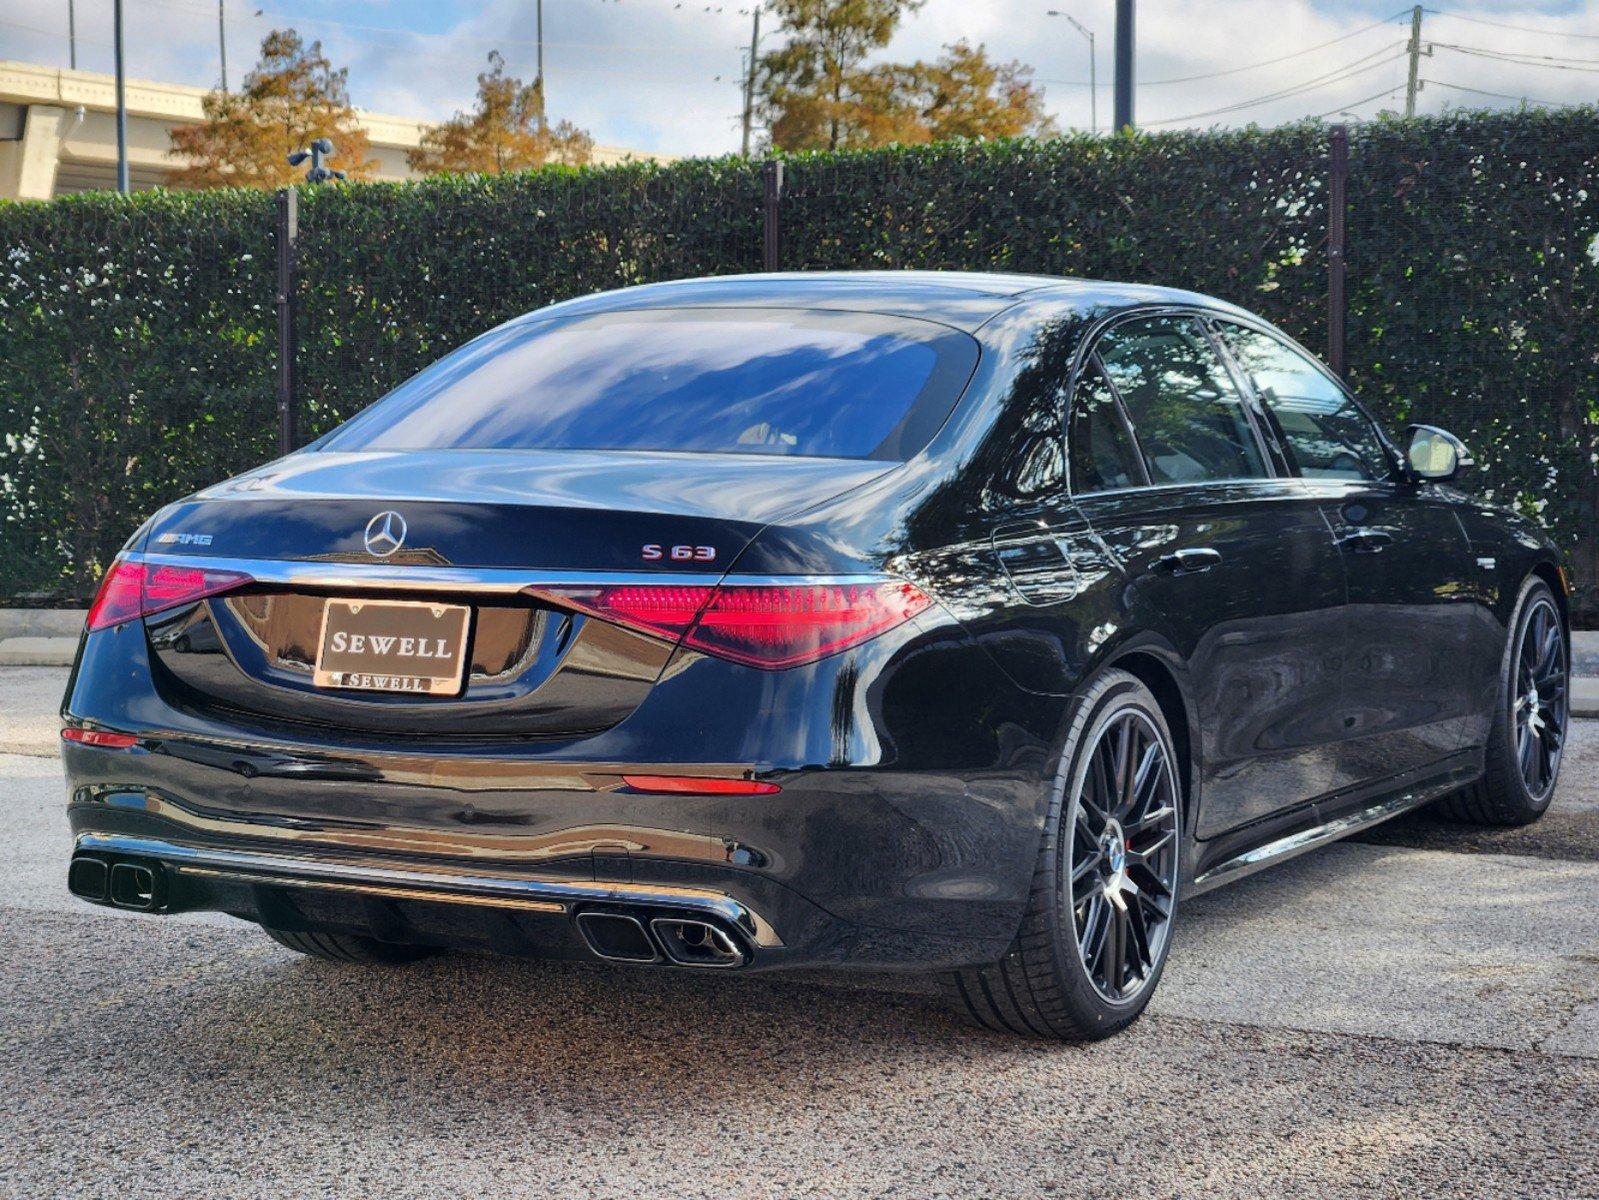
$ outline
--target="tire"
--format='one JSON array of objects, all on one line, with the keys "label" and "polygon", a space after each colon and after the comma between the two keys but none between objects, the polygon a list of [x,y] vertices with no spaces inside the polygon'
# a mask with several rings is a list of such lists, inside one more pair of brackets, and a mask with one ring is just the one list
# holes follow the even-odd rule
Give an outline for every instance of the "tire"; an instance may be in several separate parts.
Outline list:
[{"label": "tire", "polygon": [[[1543,580],[1533,576],[1523,585],[1506,645],[1494,715],[1485,754],[1485,771],[1480,779],[1439,803],[1439,811],[1459,821],[1486,825],[1517,826],[1533,823],[1547,810],[1557,784],[1565,737],[1569,729],[1569,640],[1553,592]],[[1521,753],[1524,735],[1533,738],[1534,771],[1529,771]],[[1550,656],[1535,653],[1530,663],[1525,656],[1529,642],[1542,641]],[[1527,712],[1531,711],[1535,728],[1528,730]],[[1527,704],[1529,690],[1537,703]]]},{"label": "tire", "polygon": [[335,962],[365,964],[395,964],[409,962],[429,955],[432,951],[428,947],[391,944],[361,935],[284,931],[263,926],[264,931],[279,944],[305,955]]},{"label": "tire", "polygon": [[[1110,668],[1096,678],[1078,702],[1064,745],[1026,910],[1016,940],[998,964],[959,970],[945,980],[946,994],[958,1013],[982,1027],[1024,1036],[1075,1041],[1105,1038],[1127,1026],[1142,1012],[1159,983],[1176,915],[1181,849],[1182,786],[1171,735],[1154,695],[1135,676]],[[1097,796],[1125,794],[1124,782],[1140,780],[1137,769],[1122,770],[1115,759],[1140,765],[1152,747],[1157,759],[1126,809],[1096,803]],[[1119,945],[1126,968],[1117,968],[1111,958]],[[1132,749],[1121,739],[1121,730],[1132,730]],[[1112,974],[1125,981],[1125,988],[1111,986]]]}]

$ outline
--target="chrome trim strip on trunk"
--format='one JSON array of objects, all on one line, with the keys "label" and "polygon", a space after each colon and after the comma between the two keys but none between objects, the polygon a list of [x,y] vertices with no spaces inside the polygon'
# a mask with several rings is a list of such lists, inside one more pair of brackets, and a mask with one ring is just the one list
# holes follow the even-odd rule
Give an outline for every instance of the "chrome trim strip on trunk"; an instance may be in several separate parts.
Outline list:
[{"label": "chrome trim strip on trunk", "polygon": [[426,564],[397,564],[377,559],[367,562],[237,558],[176,554],[146,553],[125,555],[130,561],[242,573],[257,583],[322,588],[393,589],[511,594],[544,587],[627,584],[710,586],[724,582],[733,585],[787,584],[800,580],[847,584],[881,583],[889,576],[871,574],[812,576],[727,575],[724,571],[690,572],[640,570],[601,570],[461,567]]},{"label": "chrome trim strip on trunk", "polygon": [[497,877],[438,869],[427,871],[338,860],[185,846],[158,839],[91,833],[78,835],[74,853],[122,854],[157,859],[182,873],[192,868],[249,875],[264,883],[311,887],[321,886],[398,889],[410,892],[448,892],[462,898],[461,903],[481,902],[495,907],[511,900],[568,906],[586,901],[690,909],[713,915],[744,930],[760,948],[776,948],[784,944],[771,924],[748,906],[719,891],[685,886],[540,878]]}]

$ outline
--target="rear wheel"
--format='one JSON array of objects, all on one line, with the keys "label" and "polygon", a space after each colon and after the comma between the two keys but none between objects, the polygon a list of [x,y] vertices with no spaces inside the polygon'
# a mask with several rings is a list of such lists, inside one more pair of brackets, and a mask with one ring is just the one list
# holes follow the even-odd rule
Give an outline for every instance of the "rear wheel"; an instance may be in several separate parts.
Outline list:
[{"label": "rear wheel", "polygon": [[1000,963],[956,972],[947,986],[957,1010],[979,1025],[1020,1034],[1071,1040],[1100,1039],[1128,1025],[1146,1007],[1163,969],[1176,913],[1180,844],[1181,787],[1171,735],[1154,696],[1136,677],[1114,668],[1103,673],[1083,697],[1067,739],[1062,773],[1050,811],[1027,910],[1016,941]]},{"label": "rear wheel", "polygon": [[1524,825],[1536,820],[1547,810],[1556,786],[1569,720],[1569,665],[1566,632],[1552,591],[1542,579],[1533,578],[1524,586],[1507,645],[1494,719],[1485,756],[1485,774],[1475,783],[1444,801],[1440,807],[1455,819],[1483,824]]},{"label": "rear wheel", "polygon": [[303,954],[331,961],[364,964],[389,964],[409,962],[429,955],[432,951],[426,947],[391,944],[361,935],[284,931],[262,926],[266,933],[279,944]]}]

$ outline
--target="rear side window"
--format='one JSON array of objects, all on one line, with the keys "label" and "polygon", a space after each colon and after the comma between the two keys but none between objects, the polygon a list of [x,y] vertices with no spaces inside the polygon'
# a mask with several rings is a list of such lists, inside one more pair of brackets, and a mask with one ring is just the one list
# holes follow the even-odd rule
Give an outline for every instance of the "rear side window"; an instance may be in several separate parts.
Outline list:
[{"label": "rear side window", "polygon": [[1169,316],[1132,320],[1115,326],[1097,343],[1098,356],[1131,421],[1152,484],[1257,478],[1269,475],[1241,396],[1202,327],[1192,318]]},{"label": "rear side window", "polygon": [[1391,468],[1376,428],[1352,400],[1317,364],[1288,345],[1259,331],[1220,321],[1216,328],[1224,344],[1253,384],[1278,433],[1294,469],[1303,477],[1375,481],[1389,476]]},{"label": "rear side window", "polygon": [[862,314],[780,310],[677,309],[622,312],[517,324],[490,332],[423,371],[332,435],[320,448],[331,451],[434,449],[604,449],[904,459],[921,449],[945,420],[975,367],[978,346],[968,335],[930,322]]},{"label": "rear side window", "polygon": [[1077,494],[1135,486],[1144,483],[1133,445],[1116,407],[1115,396],[1097,364],[1091,362],[1080,379],[1071,410],[1069,438],[1072,490]]}]

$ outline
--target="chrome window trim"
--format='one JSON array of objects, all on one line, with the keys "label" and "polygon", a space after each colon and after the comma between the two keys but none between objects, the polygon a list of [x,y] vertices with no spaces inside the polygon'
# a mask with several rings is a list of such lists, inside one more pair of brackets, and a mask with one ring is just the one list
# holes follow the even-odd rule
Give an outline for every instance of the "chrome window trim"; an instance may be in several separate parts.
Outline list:
[{"label": "chrome window trim", "polygon": [[[1128,321],[1166,316],[1179,316],[1194,319],[1208,340],[1212,337],[1208,322],[1213,319],[1236,319],[1230,311],[1195,303],[1152,303],[1117,310],[1094,322],[1083,335],[1068,374],[1060,416],[1062,440],[1066,447],[1066,496],[1071,499],[1178,487],[1191,488],[1245,482],[1290,481],[1298,477],[1279,474],[1274,458],[1263,443],[1260,448],[1269,475],[1174,484],[1146,484],[1125,488],[1078,492],[1071,474],[1070,423],[1071,409],[1084,369],[1097,357],[1098,343],[1114,326]],[[1240,392],[1246,417],[1257,440],[1263,440],[1263,433],[1250,403],[1252,392]],[[1230,358],[1223,353],[1221,360],[1231,379],[1232,369]],[[1143,457],[1134,426],[1135,450]],[[1120,409],[1120,396],[1108,376]],[[1132,423],[1123,411],[1124,421]]]}]

